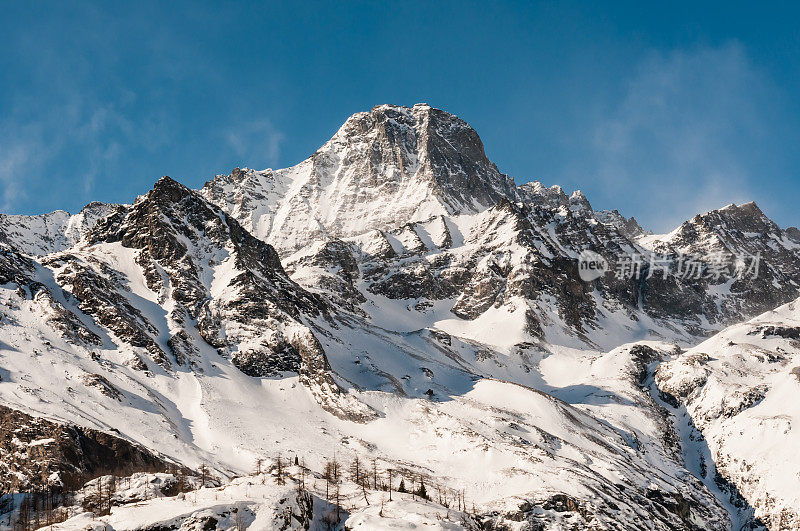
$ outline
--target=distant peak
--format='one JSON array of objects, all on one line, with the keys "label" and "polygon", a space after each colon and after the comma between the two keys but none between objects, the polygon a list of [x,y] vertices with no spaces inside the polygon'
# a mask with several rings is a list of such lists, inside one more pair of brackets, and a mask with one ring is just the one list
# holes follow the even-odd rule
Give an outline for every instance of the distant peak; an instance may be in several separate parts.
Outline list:
[{"label": "distant peak", "polygon": [[155,183],[152,190],[147,194],[147,198],[159,201],[176,202],[193,193],[190,189],[168,176],[163,176]]},{"label": "distant peak", "polygon": [[739,209],[744,212],[749,213],[753,215],[762,216],[764,215],[763,211],[759,208],[755,201],[750,201],[739,206]]},{"label": "distant peak", "polygon": [[155,183],[153,189],[156,190],[182,189],[189,191],[186,187],[177,181],[168,176],[163,176]]},{"label": "distant peak", "polygon": [[717,213],[718,214],[726,217],[739,218],[759,218],[768,219],[763,212],[754,201],[751,201],[740,205],[732,203],[720,209],[710,211],[703,217]]},{"label": "distant peak", "polygon": [[154,186],[156,187],[161,186],[166,186],[181,185],[177,181],[166,175],[164,175],[156,182]]},{"label": "distant peak", "polygon": [[94,210],[102,208],[106,206],[106,204],[98,201],[92,201],[84,206],[81,210],[81,212],[91,211]]},{"label": "distant peak", "polygon": [[676,230],[680,234],[714,231],[721,234],[734,229],[744,233],[764,234],[769,232],[776,233],[781,229],[773,221],[764,214],[754,201],[739,205],[733,204],[702,214],[695,215],[691,220],[685,222]]},{"label": "distant peak", "polygon": [[581,190],[575,190],[569,197],[570,208],[577,211],[582,210],[591,210],[591,206],[588,200]]},{"label": "distant peak", "polygon": [[410,107],[401,105],[389,104],[383,104],[375,105],[369,112],[392,110],[398,111],[425,110],[432,110],[433,108],[427,103],[417,103]]}]

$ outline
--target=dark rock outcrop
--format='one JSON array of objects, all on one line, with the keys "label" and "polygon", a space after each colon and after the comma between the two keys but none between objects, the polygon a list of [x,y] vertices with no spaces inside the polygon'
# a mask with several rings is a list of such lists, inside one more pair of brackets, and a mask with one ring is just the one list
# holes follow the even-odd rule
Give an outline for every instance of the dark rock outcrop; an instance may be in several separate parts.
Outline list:
[{"label": "dark rock outcrop", "polygon": [[86,481],[105,474],[128,475],[134,472],[147,471],[161,471],[170,466],[169,462],[145,449],[116,436],[82,427],[59,424],[0,405],[0,489],[1,493],[51,489],[56,491],[73,490],[83,485]]}]

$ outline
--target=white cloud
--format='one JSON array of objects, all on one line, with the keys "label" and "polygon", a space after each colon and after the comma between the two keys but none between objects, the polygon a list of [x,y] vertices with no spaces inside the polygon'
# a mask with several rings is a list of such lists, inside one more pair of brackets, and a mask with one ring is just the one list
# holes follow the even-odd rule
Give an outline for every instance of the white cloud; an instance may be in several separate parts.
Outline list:
[{"label": "white cloud", "polygon": [[[0,122],[0,130],[4,132],[0,140],[0,212],[18,212],[25,209],[23,204],[32,198],[30,191],[38,189],[50,190],[57,184],[47,181],[54,178],[68,179],[77,184],[77,194],[74,187],[70,189],[72,194],[87,201],[92,198],[95,181],[100,177],[119,172],[118,163],[125,149],[142,147],[146,150],[153,150],[166,144],[170,138],[168,122],[163,116],[138,116],[135,122],[114,104],[104,102],[91,94],[65,90],[60,101],[53,102],[25,101],[18,103],[11,114]],[[63,167],[65,159],[70,164]]]},{"label": "white cloud", "polygon": [[644,222],[657,230],[665,230],[696,213],[755,198],[752,182],[759,148],[768,142],[769,117],[776,96],[767,79],[750,61],[741,46],[734,42],[720,47],[649,54],[626,84],[624,95],[592,129],[593,173],[613,192],[608,197],[620,196],[635,204]]},{"label": "white cloud", "polygon": [[24,145],[18,144],[10,144],[5,141],[0,149],[0,183],[2,183],[2,192],[0,192],[0,211],[4,212],[14,210],[18,201],[22,196],[22,192],[19,185],[22,178],[25,166],[30,157],[28,150]]},{"label": "white cloud", "polygon": [[26,124],[18,127],[10,127],[8,121],[1,121],[0,126],[0,184],[2,188],[0,192],[0,212],[18,212],[23,202],[27,200],[29,196],[27,186],[42,169],[43,163],[48,157],[44,136],[45,130],[41,123]]},{"label": "white cloud", "polygon": [[224,136],[226,141],[235,154],[241,160],[240,165],[258,169],[276,164],[279,158],[281,145],[284,139],[284,135],[274,127],[269,119],[260,119],[229,127],[225,132]]}]

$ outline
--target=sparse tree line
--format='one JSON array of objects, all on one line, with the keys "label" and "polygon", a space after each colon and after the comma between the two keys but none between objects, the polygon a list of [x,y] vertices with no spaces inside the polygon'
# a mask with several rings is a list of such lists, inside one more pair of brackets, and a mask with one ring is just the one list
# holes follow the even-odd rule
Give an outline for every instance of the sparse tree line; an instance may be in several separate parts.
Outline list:
[{"label": "sparse tree line", "polygon": [[43,488],[24,494],[16,510],[10,512],[4,524],[15,530],[27,531],[62,522],[68,518],[68,512],[64,505],[65,500],[69,498],[51,488]]},{"label": "sparse tree line", "polygon": [[[342,492],[343,483],[348,480],[354,484],[359,498],[363,497],[365,504],[380,503],[381,509],[379,514],[383,516],[384,503],[393,500],[393,493],[410,494],[413,499],[420,499],[436,503],[443,507],[468,514],[465,489],[456,490],[431,481],[423,475],[404,469],[380,466],[378,460],[374,458],[368,461],[357,455],[348,463],[343,463],[336,457],[326,460],[321,475],[314,474],[306,467],[303,459],[295,455],[294,464],[298,470],[296,479],[298,492],[305,492],[307,477],[313,477],[316,489],[316,479],[324,479],[325,499],[332,507],[324,514],[322,519],[328,529],[333,529],[342,521],[343,513],[347,512]],[[279,455],[268,471],[274,475],[277,484],[285,484],[285,479],[290,475],[287,469],[288,460]],[[260,458],[256,460],[255,472],[258,476],[264,472],[264,459]]]},{"label": "sparse tree line", "polygon": [[27,531],[62,522],[71,516],[68,508],[74,506],[79,499],[82,510],[93,512],[97,516],[109,515],[112,507],[115,493],[120,489],[130,489],[132,475],[138,473],[165,473],[173,475],[176,481],[160,491],[155,485],[152,492],[143,491],[141,500],[164,496],[173,496],[193,489],[192,484],[188,481],[189,477],[201,478],[201,485],[213,479],[207,467],[203,465],[196,471],[177,465],[171,464],[162,467],[150,466],[143,466],[136,468],[130,465],[98,470],[94,474],[80,473],[61,473],[61,484],[50,484],[43,486],[35,486],[27,492],[12,491],[7,495],[21,498],[13,509],[0,522],[17,531]]},{"label": "sparse tree line", "polygon": [[[334,529],[348,512],[349,504],[345,500],[341,489],[347,480],[354,486],[358,498],[363,498],[365,505],[380,504],[382,517],[385,502],[393,500],[393,494],[410,494],[412,498],[434,502],[443,507],[468,513],[465,489],[455,490],[433,482],[424,475],[405,469],[380,466],[377,459],[366,460],[356,454],[350,462],[343,463],[336,456],[326,460],[321,475],[306,467],[304,459],[297,455],[288,459],[279,455],[270,461],[260,457],[256,459],[253,472],[257,476],[272,475],[276,484],[284,485],[289,477],[296,482],[298,496],[308,496],[308,481],[312,481],[315,489],[319,486],[317,480],[324,481],[325,500],[331,505],[322,519],[329,529]],[[176,480],[165,485],[142,489],[137,498],[125,502],[143,501],[161,496],[174,496],[201,488],[209,483],[218,484],[206,465],[201,465],[196,471],[175,465],[131,471],[129,467],[105,470],[92,478],[84,474],[65,475],[61,485],[54,485],[19,494],[22,499],[2,523],[17,531],[27,531],[63,522],[71,515],[68,508],[80,501],[81,508],[98,516],[108,515],[115,504],[115,493],[131,489],[131,477],[138,472],[171,474]]]}]

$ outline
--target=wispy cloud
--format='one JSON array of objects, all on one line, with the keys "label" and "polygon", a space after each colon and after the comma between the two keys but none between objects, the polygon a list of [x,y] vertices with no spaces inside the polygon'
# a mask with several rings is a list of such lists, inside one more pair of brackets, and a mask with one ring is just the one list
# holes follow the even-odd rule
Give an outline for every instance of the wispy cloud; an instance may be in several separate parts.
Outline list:
[{"label": "wispy cloud", "polygon": [[622,98],[610,106],[591,131],[593,175],[617,194],[637,203],[645,222],[657,230],[666,230],[691,215],[731,203],[753,199],[754,164],[758,159],[757,152],[766,140],[770,114],[776,96],[766,77],[752,64],[741,46],[733,42],[720,47],[648,54],[628,81]]},{"label": "wispy cloud", "polygon": [[226,141],[235,154],[241,161],[241,165],[262,169],[266,166],[273,166],[279,159],[281,145],[284,139],[284,135],[274,127],[269,119],[259,119],[231,126],[225,130],[224,135]]},{"label": "wispy cloud", "polygon": [[[137,125],[113,104],[103,102],[89,93],[63,91],[62,101],[34,107],[18,105],[11,114],[0,122],[0,128],[5,131],[0,148],[0,182],[2,186],[0,208],[4,212],[21,210],[21,203],[30,198],[30,192],[43,187],[46,191],[58,186],[54,179],[66,179],[74,184],[68,188],[73,195],[77,190],[80,196],[91,197],[96,179],[111,171],[118,171],[117,164],[125,146],[157,146],[166,141],[166,137],[147,133],[159,127],[141,127],[151,120],[147,117],[140,117]],[[71,165],[67,168],[59,167],[65,160]]]},{"label": "wispy cloud", "polygon": [[19,124],[14,124],[13,115],[9,119],[0,121],[0,186],[0,212],[14,212],[19,211],[21,203],[28,199],[28,185],[42,169],[45,161],[50,155],[46,147],[44,124],[38,122]]},{"label": "wispy cloud", "polygon": [[0,183],[2,183],[2,190],[0,193],[0,211],[6,212],[14,209],[23,192],[20,188],[20,182],[23,177],[26,163],[30,160],[30,155],[25,145],[6,141],[0,149]]},{"label": "wispy cloud", "polygon": [[[87,6],[79,10],[54,7],[50,17],[35,18],[34,29],[14,30],[7,35],[14,75],[20,81],[4,85],[5,92],[0,107],[0,207],[5,212],[35,212],[53,207],[76,209],[83,202],[111,197],[119,200],[119,190],[141,175],[141,162],[167,146],[178,132],[174,101],[166,96],[170,79],[163,72],[179,70],[171,61],[163,64],[156,62],[145,68],[123,61],[131,58],[127,35],[139,35],[149,22],[113,16],[97,6]],[[165,38],[148,41],[146,53],[156,57],[175,40]],[[77,24],[97,30],[89,32],[69,31]],[[153,36],[170,35],[168,31],[158,29]],[[197,61],[185,60],[184,64],[197,65]],[[137,74],[131,83],[131,71]]]}]

